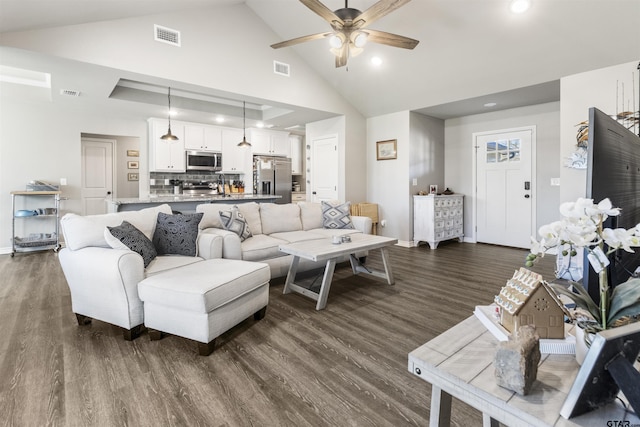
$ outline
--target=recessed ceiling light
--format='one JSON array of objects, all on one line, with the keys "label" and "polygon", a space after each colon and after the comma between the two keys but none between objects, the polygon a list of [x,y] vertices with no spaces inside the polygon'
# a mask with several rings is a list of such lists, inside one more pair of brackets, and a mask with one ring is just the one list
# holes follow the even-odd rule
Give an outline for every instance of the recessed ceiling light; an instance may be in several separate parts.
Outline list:
[{"label": "recessed ceiling light", "polygon": [[375,56],[371,58],[371,63],[375,66],[379,66],[383,63],[382,58],[378,57],[379,56]]},{"label": "recessed ceiling light", "polygon": [[510,8],[511,12],[518,14],[526,12],[530,7],[531,3],[530,0],[512,0],[510,3]]},{"label": "recessed ceiling light", "polygon": [[215,121],[218,123],[223,123],[225,122],[225,118],[221,116],[219,116],[215,118]]},{"label": "recessed ceiling light", "polygon": [[256,126],[259,128],[264,128],[264,126],[265,126],[263,122],[257,122]]},{"label": "recessed ceiling light", "polygon": [[485,104],[484,103],[484,107],[493,107],[497,105],[498,104],[494,102],[490,102]]},{"label": "recessed ceiling light", "polygon": [[170,110],[169,113],[169,115],[173,117],[174,116],[178,115],[177,111],[175,110]]}]

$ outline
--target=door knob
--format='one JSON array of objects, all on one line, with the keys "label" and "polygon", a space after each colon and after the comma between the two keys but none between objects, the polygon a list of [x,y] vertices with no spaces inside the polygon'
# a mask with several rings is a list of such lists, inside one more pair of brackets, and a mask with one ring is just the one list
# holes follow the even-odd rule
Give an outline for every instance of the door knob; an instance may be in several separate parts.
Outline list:
[{"label": "door knob", "polygon": [[528,198],[530,198],[530,196],[531,195],[527,194],[523,197]]},{"label": "door knob", "polygon": [[111,191],[107,191],[107,195],[111,195],[113,193]]}]

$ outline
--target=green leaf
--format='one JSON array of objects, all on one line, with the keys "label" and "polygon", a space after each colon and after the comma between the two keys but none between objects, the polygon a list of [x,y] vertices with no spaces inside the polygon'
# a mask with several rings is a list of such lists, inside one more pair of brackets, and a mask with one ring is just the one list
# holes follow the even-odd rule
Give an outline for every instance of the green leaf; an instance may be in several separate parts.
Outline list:
[{"label": "green leaf", "polygon": [[600,310],[586,290],[579,283],[572,282],[572,286],[577,292],[573,292],[561,285],[557,284],[550,284],[556,293],[564,295],[571,299],[579,307],[590,313],[594,319],[599,323],[601,322]]},{"label": "green leaf", "polygon": [[610,305],[607,322],[608,326],[617,320],[623,317],[633,315],[640,314],[640,279],[633,278],[615,287],[611,296]]}]

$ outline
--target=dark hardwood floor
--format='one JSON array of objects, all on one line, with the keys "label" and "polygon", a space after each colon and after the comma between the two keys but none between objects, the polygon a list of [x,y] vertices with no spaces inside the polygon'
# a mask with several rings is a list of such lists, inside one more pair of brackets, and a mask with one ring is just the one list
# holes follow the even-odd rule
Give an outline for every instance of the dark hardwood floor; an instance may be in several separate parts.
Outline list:
[{"label": "dark hardwood floor", "polygon": [[[143,426],[187,425],[220,426],[388,426],[428,425],[430,385],[407,372],[407,353],[471,315],[476,304],[488,304],[516,269],[523,266],[527,251],[480,244],[464,244],[451,241],[432,251],[426,245],[415,248],[392,247],[390,253],[396,284],[392,287],[378,280],[352,275],[348,265],[337,267],[326,310],[315,311],[315,302],[298,294],[282,295],[283,279],[272,280],[267,317],[257,322],[252,317],[217,339],[215,352],[206,358],[197,355],[195,342],[173,336],[151,342],[147,332],[133,342],[124,341],[120,329],[96,320],[89,326],[78,326],[71,308],[69,292],[55,252],[0,256],[0,426],[109,426],[120,425]],[[451,423],[458,426],[482,425],[481,413],[455,400]],[[553,259],[547,258],[533,269],[552,279]],[[367,263],[375,267],[382,267],[378,251],[370,253]]]}]

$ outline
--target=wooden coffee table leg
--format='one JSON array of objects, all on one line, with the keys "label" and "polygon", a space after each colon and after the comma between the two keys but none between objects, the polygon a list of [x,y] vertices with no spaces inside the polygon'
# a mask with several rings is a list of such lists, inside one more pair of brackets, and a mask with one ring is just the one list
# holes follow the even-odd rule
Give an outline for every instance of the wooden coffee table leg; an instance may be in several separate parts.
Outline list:
[{"label": "wooden coffee table leg", "polygon": [[293,256],[293,258],[290,266],[288,272],[285,283],[285,285],[283,290],[283,294],[287,294],[292,292],[291,285],[294,283],[297,271],[297,269],[300,259],[301,258],[297,256]]},{"label": "wooden coffee table leg", "polygon": [[335,258],[327,260],[327,261],[320,290],[316,307],[316,310],[323,310],[326,306],[327,300],[336,263],[336,259]]},{"label": "wooden coffee table leg", "polygon": [[450,427],[451,411],[451,405],[452,397],[437,386],[432,385],[431,407],[430,416],[430,426],[445,427]]},{"label": "wooden coffee table leg", "polygon": [[393,285],[395,282],[392,271],[391,266],[389,259],[388,252],[386,247],[381,247],[383,248],[380,248],[383,263],[386,275],[386,278],[389,285]]}]

